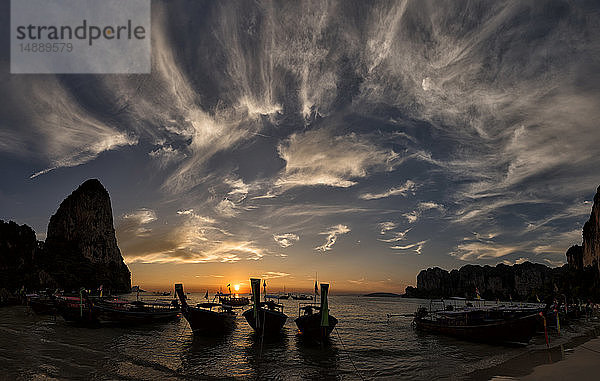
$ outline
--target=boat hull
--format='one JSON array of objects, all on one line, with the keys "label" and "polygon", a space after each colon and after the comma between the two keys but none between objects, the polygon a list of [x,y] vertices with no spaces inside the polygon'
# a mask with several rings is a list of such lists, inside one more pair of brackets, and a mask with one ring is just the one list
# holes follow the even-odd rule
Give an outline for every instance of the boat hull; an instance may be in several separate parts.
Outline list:
[{"label": "boat hull", "polygon": [[57,304],[55,300],[45,299],[30,299],[29,304],[30,308],[38,315],[52,315],[57,313]]},{"label": "boat hull", "polygon": [[147,324],[165,322],[175,319],[180,313],[179,309],[170,309],[166,311],[133,311],[114,308],[104,306],[94,305],[93,309],[97,314],[99,320],[103,322],[110,322],[124,324]]},{"label": "boat hull", "polygon": [[265,308],[260,308],[258,311],[258,328],[257,325],[257,321],[254,316],[254,309],[247,310],[242,314],[250,326],[258,333],[268,335],[276,335],[280,333],[287,319],[286,315],[277,311],[272,311]]},{"label": "boat hull", "polygon": [[249,299],[244,297],[240,298],[219,297],[219,302],[224,305],[235,307],[240,307],[245,306],[249,304]]},{"label": "boat hull", "polygon": [[313,314],[300,316],[295,321],[301,335],[307,338],[318,341],[322,341],[327,340],[330,334],[335,327],[338,321],[335,317],[329,315],[328,319],[329,325],[325,327],[321,327],[321,312]]},{"label": "boat hull", "polygon": [[235,314],[230,312],[220,312],[204,309],[192,307],[184,307],[182,310],[183,315],[187,320],[195,335],[210,336],[223,334],[232,330],[235,325]]},{"label": "boat hull", "polygon": [[72,323],[86,325],[94,325],[99,323],[98,316],[97,312],[91,308],[84,305],[82,309],[80,306],[67,305],[63,305],[58,307],[59,314],[62,316],[65,321]]},{"label": "boat hull", "polygon": [[538,314],[533,314],[512,319],[496,321],[472,325],[453,325],[426,319],[416,318],[415,322],[417,329],[424,331],[437,333],[462,339],[472,341],[513,344],[527,344],[536,332]]}]

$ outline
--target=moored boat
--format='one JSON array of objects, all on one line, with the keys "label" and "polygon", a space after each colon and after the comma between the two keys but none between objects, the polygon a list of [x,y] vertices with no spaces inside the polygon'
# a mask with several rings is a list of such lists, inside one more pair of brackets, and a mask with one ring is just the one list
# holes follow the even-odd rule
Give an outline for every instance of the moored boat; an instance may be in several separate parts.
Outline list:
[{"label": "moored boat", "polygon": [[55,295],[50,294],[42,295],[35,294],[27,295],[27,303],[32,310],[38,315],[55,315],[58,311],[58,301]]},{"label": "moored boat", "polygon": [[246,310],[243,314],[248,323],[257,333],[267,335],[275,335],[280,333],[287,319],[287,315],[283,314],[283,305],[275,303],[274,301],[260,302],[260,279],[251,279],[253,306],[251,309]]},{"label": "moored boat", "polygon": [[424,307],[420,307],[415,314],[414,322],[417,329],[425,331],[447,335],[470,341],[510,344],[527,344],[536,332],[537,322],[540,317],[538,312],[522,309],[482,308],[471,308],[460,310],[452,310],[430,311]]},{"label": "moored boat", "polygon": [[295,295],[291,295],[292,299],[295,300],[313,300],[313,296],[311,295],[302,294],[299,294]]},{"label": "moored boat", "polygon": [[219,299],[219,303],[223,305],[231,306],[232,307],[241,307],[249,304],[250,303],[249,298],[245,297],[241,297],[230,294],[225,294],[219,293],[217,295]]},{"label": "moored boat", "polygon": [[80,297],[68,296],[61,296],[57,298],[57,307],[58,313],[62,316],[65,321],[72,323],[86,325],[93,325],[99,323],[98,317],[98,313],[93,307],[89,299],[85,298],[83,294],[84,290],[80,290]]},{"label": "moored boat", "polygon": [[93,309],[101,322],[110,322],[124,324],[146,324],[169,321],[177,317],[180,313],[180,309],[176,299],[171,303],[164,303],[156,302],[152,303],[140,301],[129,301],[118,299],[102,300],[91,301]]},{"label": "moored boat", "polygon": [[233,312],[231,307],[217,303],[206,302],[197,304],[195,307],[188,305],[186,296],[183,290],[183,284],[175,284],[175,290],[182,305],[181,309],[184,316],[188,322],[192,330],[195,335],[219,335],[227,332],[234,327],[236,314]]},{"label": "moored boat", "polygon": [[331,332],[335,327],[338,321],[335,317],[329,314],[328,301],[328,296],[329,284],[321,284],[320,305],[312,304],[299,306],[299,317],[295,321],[300,333],[302,336],[318,342],[323,342],[328,339]]}]

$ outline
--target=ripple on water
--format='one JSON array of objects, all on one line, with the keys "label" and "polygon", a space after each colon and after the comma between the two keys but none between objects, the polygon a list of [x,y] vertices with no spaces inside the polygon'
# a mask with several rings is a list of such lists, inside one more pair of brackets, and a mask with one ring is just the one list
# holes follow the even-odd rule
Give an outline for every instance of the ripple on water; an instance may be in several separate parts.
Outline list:
[{"label": "ripple on water", "polygon": [[[297,302],[284,301],[289,318],[280,337],[263,340],[254,334],[241,315],[237,316],[236,329],[222,337],[210,338],[194,337],[186,320],[182,318],[160,325],[132,328],[109,326],[92,329],[71,326],[60,319],[30,315],[25,307],[0,308],[0,366],[10,378],[37,377],[118,379],[186,379],[200,377],[212,377],[267,378],[297,380],[314,379],[358,379],[356,368],[366,377],[389,379],[460,378],[472,371],[497,364],[529,349],[499,347],[459,341],[454,339],[420,333],[412,329],[410,317],[387,318],[386,314],[411,314],[422,301],[407,299],[368,298],[353,296],[332,296],[330,302],[331,312],[340,322],[328,345],[323,347],[310,345],[299,339],[294,321],[297,314]],[[565,339],[580,332],[576,327],[564,327],[563,334]],[[543,338],[535,340],[531,347],[545,346]],[[191,295],[198,301],[203,295]]]}]

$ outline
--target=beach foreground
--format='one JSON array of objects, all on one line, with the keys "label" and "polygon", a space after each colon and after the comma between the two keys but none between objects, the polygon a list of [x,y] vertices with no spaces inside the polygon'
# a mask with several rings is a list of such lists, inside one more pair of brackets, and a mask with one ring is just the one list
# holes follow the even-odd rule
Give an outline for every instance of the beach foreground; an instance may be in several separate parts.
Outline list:
[{"label": "beach foreground", "polygon": [[496,366],[476,371],[470,374],[469,378],[473,380],[576,380],[597,380],[600,369],[600,339],[597,335],[598,331],[597,326],[583,334],[570,339],[554,337],[554,343],[549,350],[537,345],[533,349]]},{"label": "beach foreground", "polygon": [[600,371],[600,338],[595,338],[576,347],[572,350],[563,351],[564,355],[564,359],[560,361],[542,365],[536,366],[531,374],[521,378],[523,380],[594,380],[598,380]]}]

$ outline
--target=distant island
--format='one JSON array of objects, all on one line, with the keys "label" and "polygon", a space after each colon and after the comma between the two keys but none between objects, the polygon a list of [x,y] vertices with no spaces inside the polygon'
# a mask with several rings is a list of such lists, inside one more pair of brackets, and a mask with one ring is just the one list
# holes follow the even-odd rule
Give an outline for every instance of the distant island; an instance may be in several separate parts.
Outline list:
[{"label": "distant island", "polygon": [[394,293],[382,292],[374,292],[376,293],[371,293],[363,295],[365,297],[402,297],[402,295]]},{"label": "distant island", "polygon": [[468,265],[449,271],[436,267],[423,270],[417,275],[417,287],[408,286],[403,297],[431,298],[465,297],[471,299],[475,298],[477,293],[483,298],[489,300],[541,301],[547,301],[559,296],[567,298],[572,302],[600,301],[600,186],[595,196],[589,220],[585,223],[582,233],[583,241],[581,245],[574,245],[566,251],[567,264],[561,267],[551,268],[545,265],[526,262],[509,266],[501,263],[495,266]]}]

